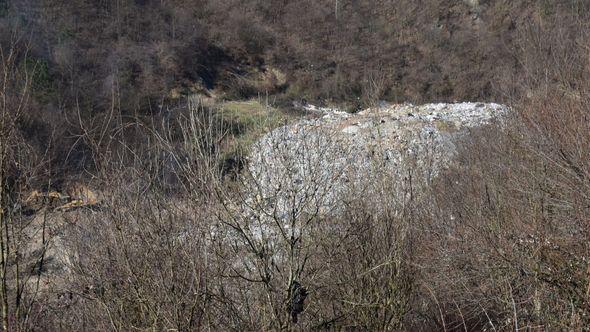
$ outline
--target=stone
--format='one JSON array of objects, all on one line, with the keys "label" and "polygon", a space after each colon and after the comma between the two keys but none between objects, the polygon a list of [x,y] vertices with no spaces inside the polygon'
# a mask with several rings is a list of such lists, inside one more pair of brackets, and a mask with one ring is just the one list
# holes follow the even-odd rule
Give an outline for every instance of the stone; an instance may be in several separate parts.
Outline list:
[{"label": "stone", "polygon": [[452,159],[456,153],[455,144],[457,139],[464,136],[469,129],[490,123],[509,110],[506,106],[490,103],[465,103],[445,104],[441,103],[416,106],[410,104],[390,105],[368,109],[355,114],[326,110],[323,116],[313,119],[307,119],[273,130],[255,143],[249,156],[247,170],[249,182],[245,182],[254,196],[261,197],[263,203],[252,213],[269,215],[286,220],[292,220],[306,214],[321,214],[338,213],[351,197],[365,197],[369,199],[379,199],[381,187],[379,183],[385,181],[399,187],[399,201],[403,199],[406,178],[412,178],[414,190],[427,186]]}]

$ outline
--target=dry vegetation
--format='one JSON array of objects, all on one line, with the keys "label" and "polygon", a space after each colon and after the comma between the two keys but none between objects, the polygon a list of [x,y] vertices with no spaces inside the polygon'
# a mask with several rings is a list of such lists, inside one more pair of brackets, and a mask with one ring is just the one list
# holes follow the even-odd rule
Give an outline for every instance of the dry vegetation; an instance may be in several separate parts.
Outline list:
[{"label": "dry vegetation", "polygon": [[[347,330],[586,330],[590,323],[590,31],[586,1],[480,1],[477,9],[459,1],[179,1],[21,1],[0,2],[0,312],[3,330],[176,331]],[[380,99],[418,102],[461,99],[494,99],[509,103],[515,112],[505,122],[475,131],[461,145],[456,164],[439,176],[424,195],[399,202],[398,187],[411,191],[412,183],[383,178],[384,197],[378,207],[362,197],[349,197],[344,211],[336,217],[313,212],[313,197],[294,205],[286,219],[272,214],[273,208],[251,199],[259,188],[242,168],[241,147],[253,141],[265,128],[279,125],[291,116],[267,105],[267,95],[280,101],[295,97],[326,101],[371,104]],[[47,201],[35,208],[27,206],[26,194],[35,189],[47,192],[64,187],[75,178],[102,192],[99,206],[58,213]],[[214,92],[235,98],[266,97],[255,101],[223,101],[208,107],[194,99],[170,97],[173,90],[187,94]],[[279,69],[287,76],[277,85],[259,77]],[[253,232],[251,225],[263,219],[269,226],[260,233]],[[51,267],[58,255],[64,263],[60,272]],[[280,223],[286,220],[292,225],[286,233]],[[316,187],[330,186],[318,178]]]}]

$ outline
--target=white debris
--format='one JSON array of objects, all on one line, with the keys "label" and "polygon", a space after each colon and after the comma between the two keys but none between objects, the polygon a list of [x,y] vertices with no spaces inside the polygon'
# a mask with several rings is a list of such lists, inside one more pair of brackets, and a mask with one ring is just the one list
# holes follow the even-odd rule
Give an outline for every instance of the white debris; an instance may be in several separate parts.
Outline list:
[{"label": "white debris", "polygon": [[370,203],[377,214],[385,204],[395,209],[412,195],[419,195],[443,169],[449,165],[456,153],[455,144],[458,138],[468,133],[468,129],[488,124],[507,112],[508,108],[499,104],[462,103],[458,104],[389,105],[368,109],[356,114],[332,111],[319,118],[302,120],[294,124],[278,128],[267,134],[253,145],[246,170],[241,177],[244,192],[233,207],[240,218],[239,227],[249,239],[266,248],[278,262],[285,253],[279,250],[279,242],[297,238],[309,229],[309,222],[319,215],[334,215],[343,210],[351,199],[361,198]]},{"label": "white debris", "polygon": [[419,195],[421,188],[426,188],[442,169],[448,166],[456,153],[455,145],[457,138],[468,133],[468,129],[488,124],[507,112],[508,108],[499,104],[461,103],[460,104],[384,105],[354,114],[331,110],[320,110],[325,113],[322,117],[302,120],[294,124],[278,128],[267,134],[253,145],[246,170],[241,178],[244,185],[242,199],[234,202],[240,230],[234,238],[248,238],[266,251],[276,263],[288,256],[280,244],[295,239],[309,231],[310,223],[316,216],[336,214],[343,210],[351,199],[361,198],[375,206],[376,213],[386,204],[395,207],[408,199],[408,195]]}]

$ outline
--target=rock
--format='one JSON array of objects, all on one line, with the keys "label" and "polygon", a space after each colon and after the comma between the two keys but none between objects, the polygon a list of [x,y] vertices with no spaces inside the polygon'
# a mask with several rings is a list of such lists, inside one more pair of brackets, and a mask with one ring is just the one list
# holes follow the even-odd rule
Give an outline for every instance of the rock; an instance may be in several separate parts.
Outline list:
[{"label": "rock", "polygon": [[[442,170],[449,165],[456,153],[455,142],[467,133],[469,129],[487,124],[507,111],[506,107],[496,104],[461,103],[461,104],[394,105],[368,109],[356,114],[313,108],[324,115],[278,128],[268,133],[253,145],[244,170],[239,176],[241,190],[230,196],[225,207],[229,214],[212,227],[211,234],[220,245],[231,246],[240,252],[232,262],[232,269],[249,278],[254,278],[270,266],[286,275],[293,265],[291,245],[297,250],[313,250],[305,247],[315,239],[322,239],[324,233],[339,229],[343,225],[316,223],[322,217],[339,216],[349,205],[360,200],[366,202],[367,212],[374,218],[385,212],[391,216],[402,213],[404,204],[410,199],[421,197],[421,193]],[[223,227],[229,223],[231,227]]]},{"label": "rock", "polygon": [[22,206],[26,209],[30,209],[34,211],[40,210],[44,207],[54,208],[58,210],[67,210],[79,207],[89,207],[96,206],[99,201],[98,197],[95,191],[80,183],[75,183],[68,187],[65,194],[55,191],[44,192],[37,190],[33,190],[22,203]]},{"label": "rock", "polygon": [[428,185],[441,169],[447,166],[454,156],[456,139],[467,133],[467,129],[484,125],[506,112],[508,108],[499,104],[467,103],[451,104],[429,104],[418,106],[407,104],[371,108],[355,114],[331,111],[319,118],[303,120],[297,123],[279,128],[267,134],[253,146],[251,154],[248,159],[248,191],[261,202],[252,214],[262,214],[289,221],[308,214],[337,213],[353,197],[364,197],[368,199],[379,199],[384,180],[396,187],[399,201],[403,201],[409,181],[415,191]]},{"label": "rock", "polygon": [[356,125],[352,125],[343,129],[342,132],[348,134],[355,134],[359,132],[360,131],[360,127]]},{"label": "rock", "polygon": [[39,210],[45,206],[56,207],[61,205],[69,201],[69,196],[63,194],[55,191],[44,192],[37,190],[33,190],[22,203],[23,207],[34,210],[34,211]]}]

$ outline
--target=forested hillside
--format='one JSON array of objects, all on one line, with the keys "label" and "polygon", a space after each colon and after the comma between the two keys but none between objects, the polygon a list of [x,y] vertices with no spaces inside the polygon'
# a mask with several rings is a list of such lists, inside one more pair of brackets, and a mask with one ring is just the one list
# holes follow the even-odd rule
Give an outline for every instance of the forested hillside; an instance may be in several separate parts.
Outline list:
[{"label": "forested hillside", "polygon": [[590,323],[590,1],[579,0],[0,0],[0,324],[3,331],[121,331],[402,330],[419,331],[588,330]]},{"label": "forested hillside", "polygon": [[[348,109],[357,109],[382,99],[394,102],[413,102],[479,100],[507,101],[511,98],[534,94],[542,84],[558,80],[549,61],[570,61],[551,56],[546,52],[559,52],[559,56],[572,57],[588,12],[588,3],[584,1],[358,1],[340,0],[318,1],[232,1],[180,0],[158,1],[47,1],[5,0],[0,15],[2,45],[8,47],[18,39],[19,62],[35,68],[32,110],[20,121],[24,132],[34,131],[33,143],[43,150],[54,139],[53,149],[72,145],[71,137],[77,135],[78,112],[84,121],[92,121],[114,108],[124,116],[156,114],[190,94],[214,92],[220,98],[241,99],[268,93],[283,101],[302,99],[329,104],[348,102]],[[82,168],[89,148],[79,144],[70,153],[71,166]]]}]

